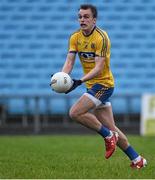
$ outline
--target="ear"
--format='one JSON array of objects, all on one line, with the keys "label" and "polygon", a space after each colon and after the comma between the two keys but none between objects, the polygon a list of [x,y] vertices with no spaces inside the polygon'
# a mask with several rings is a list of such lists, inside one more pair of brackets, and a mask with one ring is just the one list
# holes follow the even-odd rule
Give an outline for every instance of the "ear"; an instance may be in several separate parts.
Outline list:
[{"label": "ear", "polygon": [[96,18],[94,18],[94,24],[96,24]]}]

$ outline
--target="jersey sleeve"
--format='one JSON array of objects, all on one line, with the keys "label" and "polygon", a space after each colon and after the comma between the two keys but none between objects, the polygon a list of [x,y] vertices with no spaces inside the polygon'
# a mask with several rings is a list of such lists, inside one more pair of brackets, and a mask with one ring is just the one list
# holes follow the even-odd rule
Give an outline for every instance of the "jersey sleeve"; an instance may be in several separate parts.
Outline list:
[{"label": "jersey sleeve", "polygon": [[96,46],[96,50],[95,54],[96,56],[105,57],[108,49],[109,47],[109,42],[110,44],[108,36],[106,34],[102,34],[100,37],[100,38],[97,39]]},{"label": "jersey sleeve", "polygon": [[72,53],[76,53],[77,51],[77,35],[76,34],[72,34],[70,37],[69,42],[68,52]]}]

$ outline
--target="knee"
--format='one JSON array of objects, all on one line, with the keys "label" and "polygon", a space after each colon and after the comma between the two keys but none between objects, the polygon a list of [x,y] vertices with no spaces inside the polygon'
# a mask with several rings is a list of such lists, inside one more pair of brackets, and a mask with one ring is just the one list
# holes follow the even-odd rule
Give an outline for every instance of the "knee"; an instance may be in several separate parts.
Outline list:
[{"label": "knee", "polygon": [[71,119],[77,120],[79,116],[79,113],[75,110],[77,109],[73,109],[71,108],[69,112],[69,115]]}]

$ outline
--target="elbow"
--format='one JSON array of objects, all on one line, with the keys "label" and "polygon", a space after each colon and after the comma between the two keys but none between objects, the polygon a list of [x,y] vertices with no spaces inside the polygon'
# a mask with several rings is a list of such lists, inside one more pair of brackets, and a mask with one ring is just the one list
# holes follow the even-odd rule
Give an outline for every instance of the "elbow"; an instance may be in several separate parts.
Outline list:
[{"label": "elbow", "polygon": [[102,68],[98,68],[97,71],[96,76],[97,74],[97,76],[101,74],[103,70]]}]

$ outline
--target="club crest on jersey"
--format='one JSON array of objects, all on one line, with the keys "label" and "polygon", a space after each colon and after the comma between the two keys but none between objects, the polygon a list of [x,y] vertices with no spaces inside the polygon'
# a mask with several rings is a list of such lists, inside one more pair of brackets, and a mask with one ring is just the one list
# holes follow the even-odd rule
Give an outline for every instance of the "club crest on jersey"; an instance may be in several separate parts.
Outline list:
[{"label": "club crest on jersey", "polygon": [[92,49],[95,49],[95,43],[92,43],[91,46]]}]

